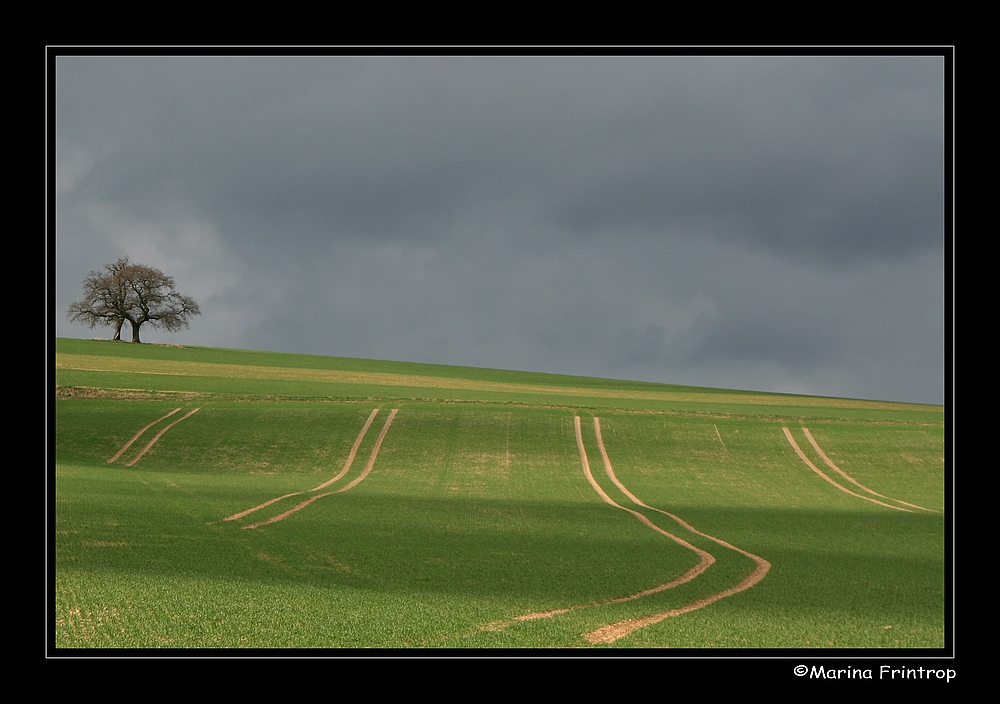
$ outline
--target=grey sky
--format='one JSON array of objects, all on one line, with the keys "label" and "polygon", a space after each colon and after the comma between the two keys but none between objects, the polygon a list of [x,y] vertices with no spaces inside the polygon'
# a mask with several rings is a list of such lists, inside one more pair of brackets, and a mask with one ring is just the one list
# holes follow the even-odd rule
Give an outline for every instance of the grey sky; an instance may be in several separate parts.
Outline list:
[{"label": "grey sky", "polygon": [[180,291],[197,299],[204,313],[182,334],[143,329],[144,340],[542,371],[712,386],[940,403],[944,393],[944,61],[940,56],[822,57],[81,57],[56,59],[56,334],[73,337],[111,336],[64,320],[86,273],[123,254],[175,276]]}]

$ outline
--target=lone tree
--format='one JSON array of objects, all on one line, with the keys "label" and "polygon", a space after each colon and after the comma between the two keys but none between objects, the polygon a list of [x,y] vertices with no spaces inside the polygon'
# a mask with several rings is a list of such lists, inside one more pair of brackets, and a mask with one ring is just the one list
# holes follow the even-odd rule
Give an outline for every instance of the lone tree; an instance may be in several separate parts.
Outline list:
[{"label": "lone tree", "polygon": [[84,300],[73,303],[69,308],[67,316],[70,321],[89,325],[90,327],[115,325],[114,340],[121,340],[121,327],[126,320],[131,324],[133,343],[139,343],[139,327],[148,322],[152,327],[175,331],[187,327],[191,317],[200,314],[200,309],[193,299],[183,296],[174,290],[174,280],[156,268],[130,263],[127,257],[121,257],[114,263],[105,265],[103,270],[91,272],[83,281]]}]

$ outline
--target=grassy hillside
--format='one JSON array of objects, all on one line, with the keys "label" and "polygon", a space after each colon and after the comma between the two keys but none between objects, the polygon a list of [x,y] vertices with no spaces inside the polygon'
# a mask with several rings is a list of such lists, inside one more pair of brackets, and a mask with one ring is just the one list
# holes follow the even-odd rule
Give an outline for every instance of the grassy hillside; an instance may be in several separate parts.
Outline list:
[{"label": "grassy hillside", "polygon": [[55,509],[56,585],[55,642],[58,647],[406,647],[939,648],[944,646],[944,415],[941,407],[710,389],[543,374],[287,354],[60,339],[56,345]]}]

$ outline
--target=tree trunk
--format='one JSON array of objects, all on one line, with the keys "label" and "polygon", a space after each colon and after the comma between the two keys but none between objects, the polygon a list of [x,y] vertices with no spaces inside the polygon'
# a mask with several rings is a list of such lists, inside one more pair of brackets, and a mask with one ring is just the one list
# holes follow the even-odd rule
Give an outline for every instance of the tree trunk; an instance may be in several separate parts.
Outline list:
[{"label": "tree trunk", "polygon": [[141,323],[136,323],[130,321],[132,330],[132,343],[140,344],[139,331]]},{"label": "tree trunk", "polygon": [[115,324],[115,333],[113,339],[115,341],[121,341],[121,328],[123,324],[124,320],[117,320]]}]

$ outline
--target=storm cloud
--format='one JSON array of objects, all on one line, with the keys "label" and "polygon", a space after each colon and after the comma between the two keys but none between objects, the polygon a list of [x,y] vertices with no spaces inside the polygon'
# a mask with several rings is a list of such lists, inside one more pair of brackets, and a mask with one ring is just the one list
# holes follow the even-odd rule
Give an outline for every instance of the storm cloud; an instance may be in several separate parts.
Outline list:
[{"label": "storm cloud", "polygon": [[940,56],[497,56],[232,56],[61,56],[56,59],[56,333],[76,337],[99,335],[63,320],[87,272],[122,255],[165,270],[204,311],[183,334],[144,332],[149,340],[616,377],[688,384],[941,403],[944,391],[944,59]]}]

